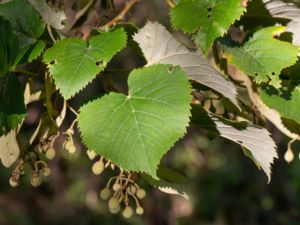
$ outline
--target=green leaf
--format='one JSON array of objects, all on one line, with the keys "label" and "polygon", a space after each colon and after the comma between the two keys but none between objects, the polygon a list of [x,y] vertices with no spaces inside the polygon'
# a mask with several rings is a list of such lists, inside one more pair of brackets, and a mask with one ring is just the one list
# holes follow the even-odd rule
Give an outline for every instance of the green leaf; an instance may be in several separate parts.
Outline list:
[{"label": "green leaf", "polygon": [[83,140],[87,147],[94,150],[101,155],[108,159],[112,160],[115,164],[124,169],[131,171],[146,172],[156,179],[156,171],[158,163],[162,157],[186,131],[189,121],[190,111],[191,91],[189,82],[185,74],[178,66],[174,67],[170,65],[156,65],[141,69],[137,69],[132,72],[128,79],[129,92],[128,96],[118,93],[112,93],[81,107],[78,121]]},{"label": "green leaf", "polygon": [[283,118],[282,116],[282,122],[286,128],[292,132],[297,136],[291,140],[300,140],[300,124],[291,119]]},{"label": "green leaf", "polygon": [[16,68],[19,64],[25,63],[27,62],[26,53],[28,53],[29,49],[30,51],[31,45],[28,46],[21,49],[20,48],[16,57],[12,66],[12,68]]},{"label": "green leaf", "polygon": [[17,127],[18,124],[21,123],[25,116],[26,110],[25,111],[24,98],[22,88],[16,76],[9,72],[6,76],[0,78],[0,136],[6,134]]},{"label": "green leaf", "polygon": [[91,38],[88,44],[83,40],[76,38],[67,38],[58,42],[44,53],[44,61],[48,65],[50,73],[53,77],[57,86],[65,99],[69,99],[73,96],[95,78],[95,76],[103,70],[107,64],[116,53],[125,47],[126,43],[126,35],[122,28],[111,32],[109,32],[98,35]]},{"label": "green leaf", "polygon": [[44,50],[46,46],[46,43],[42,40],[38,40],[37,42],[32,45],[26,47],[19,50],[19,51],[12,67],[14,68],[15,67],[20,64],[26,63],[27,62],[31,62],[41,55]]},{"label": "green leaf", "polygon": [[204,52],[206,56],[215,39],[225,34],[229,27],[235,20],[239,19],[245,10],[245,8],[241,7],[241,0],[181,0],[171,11],[171,20],[173,27],[177,29],[181,29],[188,33],[195,33],[194,38],[196,43]]},{"label": "green leaf", "polygon": [[32,5],[40,14],[43,18],[46,23],[56,29],[58,29],[60,30],[65,28],[64,20],[66,20],[66,16],[64,12],[65,11],[62,11],[56,10],[50,7],[45,0],[28,0]]},{"label": "green leaf", "polygon": [[0,77],[5,75],[13,64],[18,52],[18,41],[17,37],[13,32],[11,26],[8,21],[4,20],[0,15]]},{"label": "green leaf", "polygon": [[182,67],[190,78],[218,92],[227,98],[238,107],[237,99],[236,98],[237,92],[235,86],[229,81],[224,78],[221,73],[217,71],[214,67],[209,64],[207,60],[203,57],[201,53],[195,52],[191,52],[175,39],[163,26],[158,23],[148,22],[133,38],[138,43],[142,50],[147,61],[147,65],[162,64],[169,64],[178,65]]},{"label": "green leaf", "polygon": [[273,37],[276,36],[287,30],[282,26],[276,26],[274,27],[270,27],[264,28],[256,32],[250,40],[245,43],[242,47],[230,48],[225,48],[225,53],[228,59],[229,63],[234,65],[248,75],[254,77],[257,83],[267,82],[271,79],[270,84],[277,88],[280,87],[280,82],[279,75],[281,70],[294,64],[297,60],[297,54],[299,50],[299,46],[295,46],[288,42],[278,40]]},{"label": "green leaf", "polygon": [[158,177],[163,179],[169,182],[176,183],[182,183],[187,181],[185,180],[187,180],[185,176],[181,174],[174,170],[167,167],[165,167],[160,164],[157,171],[157,175]]},{"label": "green leaf", "polygon": [[269,182],[271,178],[271,165],[274,159],[278,157],[276,149],[276,145],[270,136],[270,134],[266,129],[258,127],[254,125],[249,122],[240,122],[228,120],[214,115],[205,111],[200,105],[194,105],[192,109],[192,122],[204,128],[218,132],[221,136],[236,143],[240,145],[248,150],[248,156],[254,160],[255,164],[260,166],[266,174],[268,178]]},{"label": "green leaf", "polygon": [[3,165],[8,168],[9,167],[18,159],[20,154],[20,150],[19,146],[17,142],[16,136],[16,132],[15,131],[11,131],[10,133],[4,136],[0,136],[0,158]]},{"label": "green leaf", "polygon": [[41,40],[39,40],[32,48],[31,50],[30,48],[30,52],[28,57],[28,61],[30,62],[34,60],[41,55],[46,46],[45,42]]},{"label": "green leaf", "polygon": [[41,19],[39,13],[25,0],[14,0],[0,5],[0,15],[1,15],[10,22],[12,26],[14,31],[17,35],[19,39],[20,47],[23,48],[36,42],[37,39],[41,36],[44,31],[45,25]]},{"label": "green leaf", "polygon": [[267,106],[278,111],[282,117],[293,120],[300,124],[300,116],[299,112],[300,106],[300,86],[296,86],[292,91],[285,92],[281,90],[276,90],[273,88],[266,89],[262,89],[259,94],[262,100]]}]

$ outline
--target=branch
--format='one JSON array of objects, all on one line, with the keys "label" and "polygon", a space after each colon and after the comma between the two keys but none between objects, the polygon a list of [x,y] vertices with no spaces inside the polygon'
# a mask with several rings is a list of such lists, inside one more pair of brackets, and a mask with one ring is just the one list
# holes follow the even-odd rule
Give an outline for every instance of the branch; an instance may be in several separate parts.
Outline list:
[{"label": "branch", "polygon": [[165,0],[168,5],[170,8],[174,8],[175,6],[175,5],[172,0]]},{"label": "branch", "polygon": [[121,12],[115,17],[110,21],[100,28],[103,30],[107,30],[106,29],[113,26],[120,21],[124,19],[125,16],[128,12],[136,3],[140,1],[141,0],[130,0],[125,3],[125,6]]}]

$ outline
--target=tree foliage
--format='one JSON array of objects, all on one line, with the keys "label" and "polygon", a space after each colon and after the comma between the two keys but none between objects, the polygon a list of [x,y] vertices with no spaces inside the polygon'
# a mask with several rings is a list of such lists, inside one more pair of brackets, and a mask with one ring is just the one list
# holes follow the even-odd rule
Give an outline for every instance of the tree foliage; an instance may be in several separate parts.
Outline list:
[{"label": "tree foliage", "polygon": [[[105,24],[97,25],[82,38],[71,32],[93,5],[89,3],[80,10],[74,23],[66,24],[66,16],[62,10],[53,9],[46,1],[22,0],[11,0],[0,3],[0,157],[5,167],[14,166],[14,171],[10,180],[12,186],[18,186],[26,163],[31,165],[30,183],[35,187],[41,183],[40,174],[50,175],[47,162],[56,156],[55,143],[58,137],[65,137],[63,147],[72,154],[76,152],[77,143],[81,142],[85,146],[90,159],[100,158],[93,164],[93,172],[100,175],[106,167],[119,168],[120,172],[111,188],[116,195],[111,195],[111,189],[103,189],[102,198],[107,200],[111,212],[116,213],[121,209],[120,202],[126,204],[123,214],[126,218],[132,216],[132,210],[128,205],[128,194],[136,199],[142,199],[145,194],[132,177],[133,173],[164,192],[186,196],[186,194],[166,178],[178,177],[174,171],[162,169],[161,161],[165,154],[184,137],[189,126],[195,125],[208,132],[239,144],[248,157],[271,178],[271,163],[278,157],[275,144],[267,127],[269,121],[293,141],[299,139],[299,61],[299,15],[295,16],[300,10],[296,4],[274,0],[249,2],[237,0],[194,0],[166,1],[170,7],[170,21],[172,29],[168,29],[158,21],[149,21],[144,24],[125,23],[126,15],[139,2],[135,0],[128,1],[116,17],[112,18]],[[33,102],[43,102],[44,110],[38,125],[25,141],[16,141],[26,130],[23,125],[28,106]],[[253,5],[269,12],[267,16],[271,24],[262,23],[251,28],[246,23]],[[110,68],[110,62],[117,58],[127,61],[124,54],[129,48],[139,60],[132,68]],[[80,99],[80,106],[73,108],[72,102],[78,98],[78,93],[89,93],[96,77],[100,77],[103,81],[99,88],[105,88],[105,95],[85,94],[84,100]],[[126,88],[119,90],[109,77],[113,70],[130,71]],[[65,118],[68,112],[72,112],[76,117],[67,128]],[[176,36],[173,29],[184,31],[184,42]],[[42,83],[37,89],[34,83],[37,79]],[[143,210],[137,206],[136,214],[142,214]],[[108,1],[101,1],[106,7]]]}]

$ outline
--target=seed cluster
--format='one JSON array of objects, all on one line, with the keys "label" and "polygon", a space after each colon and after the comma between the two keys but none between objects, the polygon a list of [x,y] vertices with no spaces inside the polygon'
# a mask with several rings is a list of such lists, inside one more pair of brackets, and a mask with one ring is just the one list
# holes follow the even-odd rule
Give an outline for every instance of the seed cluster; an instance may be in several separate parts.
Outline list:
[{"label": "seed cluster", "polygon": [[[25,165],[29,165],[31,169],[30,174],[30,182],[33,187],[37,187],[41,185],[43,177],[47,177],[51,176],[51,170],[48,165],[46,161],[51,160],[55,158],[56,152],[53,146],[55,141],[58,136],[58,134],[53,135],[46,139],[42,138],[34,149],[26,150],[23,153],[20,158],[16,163],[16,165],[12,172],[9,182],[12,187],[15,187],[19,185],[21,181],[21,177],[25,174]],[[44,160],[41,158],[47,158]]]},{"label": "seed cluster", "polygon": [[[32,164],[32,168],[30,176],[30,182],[33,187],[37,187],[41,185],[42,181],[42,177],[47,177],[51,176],[51,170],[46,162],[42,160],[37,160]],[[25,173],[25,168],[24,164],[26,163],[22,159],[17,162],[16,166],[12,172],[9,182],[12,187],[15,187],[19,185],[20,183],[20,179]]]},{"label": "seed cluster", "polygon": [[[109,210],[112,214],[117,214],[122,210],[122,214],[124,218],[129,218],[133,216],[134,212],[132,205],[133,204],[135,208],[135,212],[137,215],[141,215],[145,212],[140,203],[141,199],[145,198],[146,194],[145,190],[139,187],[132,178],[132,174],[120,168],[120,172],[118,176],[111,177],[108,181],[106,186],[101,190],[99,194],[101,199],[108,202],[108,206]],[[92,167],[92,172],[96,175],[100,175],[105,169],[109,167],[113,170],[117,167],[110,161],[105,161],[103,157],[95,162]],[[90,160],[94,160],[97,156],[96,152],[92,150],[88,150],[87,154]]]},{"label": "seed cluster", "polygon": [[[61,134],[68,136],[62,146],[71,154],[76,153],[76,147],[74,143],[74,132],[73,128],[74,124],[73,122],[69,129],[62,133],[58,132],[53,136],[41,138],[38,145],[33,150],[25,151],[21,158],[16,164],[9,182],[12,187],[17,187],[20,183],[20,179],[25,173],[25,164],[28,163],[31,167],[30,178],[30,182],[33,187],[37,187],[41,185],[43,177],[49,177],[51,174],[51,170],[46,162],[40,158],[44,155],[47,160],[51,160],[55,158],[56,154],[54,143],[57,138]],[[114,214],[119,213],[122,209],[122,214],[124,218],[129,218],[133,216],[134,212],[138,215],[143,215],[144,210],[139,201],[146,196],[145,190],[139,187],[139,185],[135,183],[131,173],[121,169],[119,175],[112,177],[109,179],[105,188],[100,191],[100,198],[105,201],[108,201],[108,207],[110,212]],[[103,157],[99,157],[94,163],[92,167],[92,171],[95,175],[99,175],[108,167],[115,171],[116,167],[110,160],[106,161]],[[87,154],[90,160],[95,160],[98,156],[96,152],[88,149]]]},{"label": "seed cluster", "polygon": [[103,200],[108,202],[109,211],[114,214],[119,213],[123,205],[122,214],[124,218],[128,218],[132,217],[134,213],[133,209],[130,205],[134,204],[135,210],[136,215],[143,215],[144,211],[140,204],[140,200],[144,198],[146,194],[145,190],[139,187],[134,181],[131,177],[131,173],[125,173],[122,169],[119,175],[111,178],[110,178],[105,188],[100,191],[100,198]]}]

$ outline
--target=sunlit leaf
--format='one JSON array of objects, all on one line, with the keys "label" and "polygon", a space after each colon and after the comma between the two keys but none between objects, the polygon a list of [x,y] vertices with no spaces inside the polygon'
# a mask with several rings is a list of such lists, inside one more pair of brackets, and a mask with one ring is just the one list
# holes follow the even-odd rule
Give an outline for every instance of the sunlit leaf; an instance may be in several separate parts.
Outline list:
[{"label": "sunlit leaf", "polygon": [[228,29],[230,25],[242,15],[245,10],[245,8],[241,6],[241,0],[181,0],[171,11],[171,21],[173,26],[177,29],[181,29],[188,33],[195,33],[194,38],[196,44],[207,54],[213,43],[215,39],[219,37],[224,35]]},{"label": "sunlit leaf", "polygon": [[269,107],[278,111],[282,117],[293,120],[300,124],[300,116],[299,112],[300,106],[300,86],[296,86],[291,92],[287,92],[285,93],[280,90],[268,89],[269,90],[264,89],[260,91],[260,96],[264,103]]},{"label": "sunlit leaf", "polygon": [[294,64],[297,60],[297,54],[299,50],[299,47],[295,46],[288,42],[278,40],[274,37],[286,31],[286,28],[282,26],[276,26],[274,27],[268,27],[257,31],[250,40],[245,43],[242,47],[229,48],[225,48],[225,53],[230,64],[234,65],[241,70],[246,74],[253,77],[257,83],[268,82],[270,79],[270,84],[276,87],[280,87],[280,82],[279,75],[281,70]]},{"label": "sunlit leaf", "polygon": [[53,77],[57,86],[65,99],[69,99],[73,96],[95,78],[97,74],[104,70],[107,64],[116,53],[126,46],[126,34],[121,28],[114,31],[105,33],[92,37],[88,43],[78,38],[67,38],[58,42],[44,53],[44,61],[48,65],[50,73]]},{"label": "sunlit leaf", "polygon": [[83,140],[89,149],[93,149],[98,153],[106,158],[111,160],[117,165],[126,170],[144,172],[151,175],[152,177],[156,177],[156,171],[158,163],[164,154],[173,146],[175,142],[185,134],[188,125],[190,113],[191,89],[187,78],[184,72],[178,67],[173,67],[170,65],[155,65],[140,69],[134,70],[129,76],[128,82],[129,92],[127,96],[119,93],[111,93],[97,100],[91,102],[81,108],[79,116],[79,126]]}]

